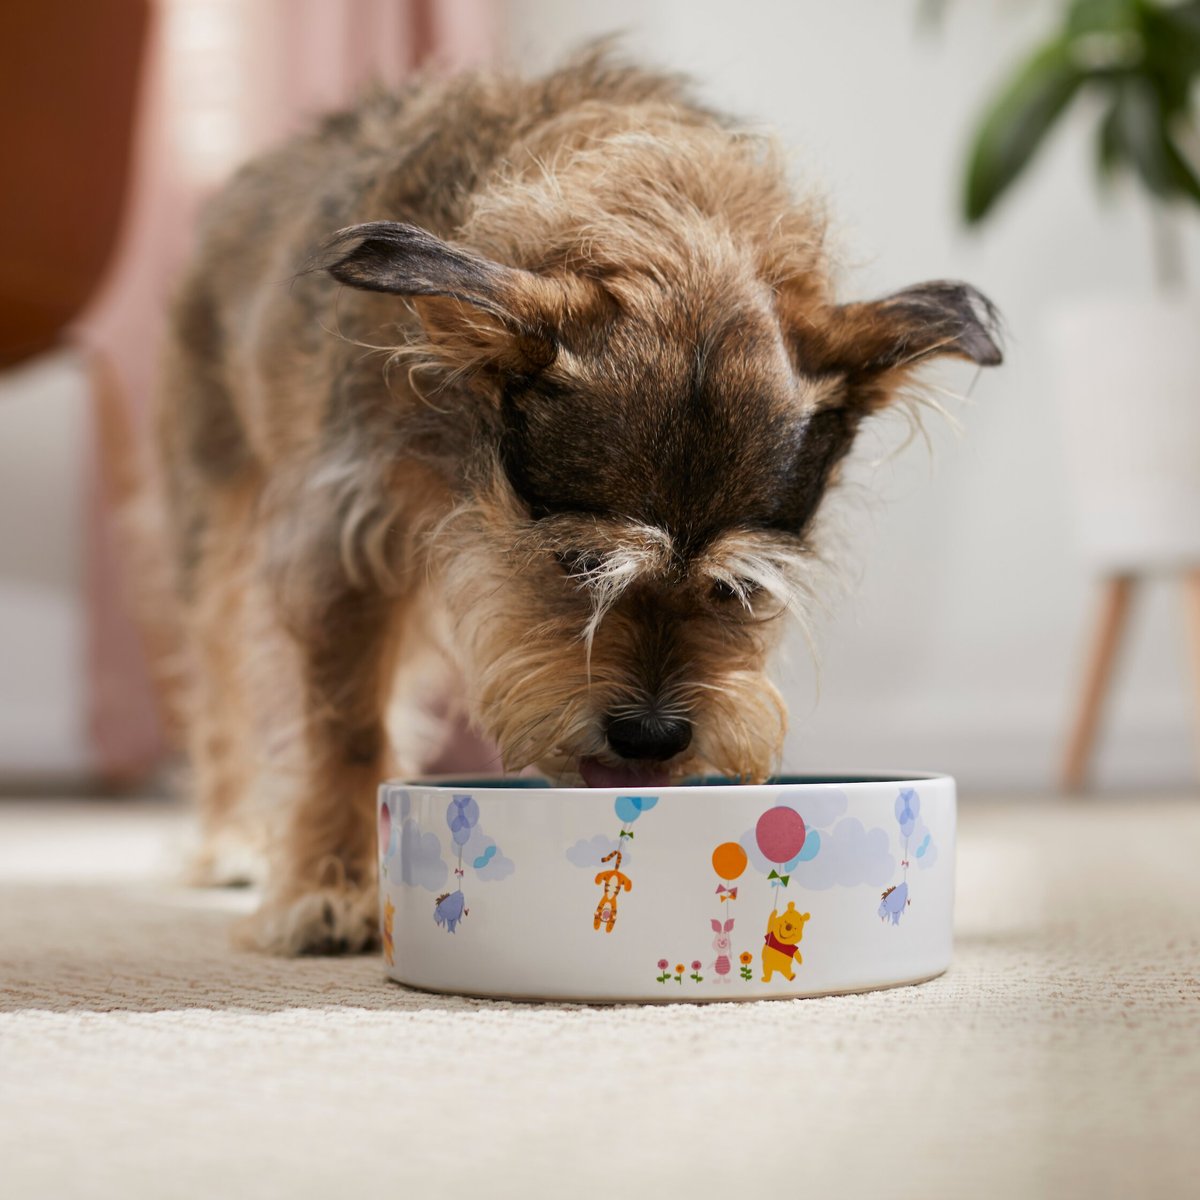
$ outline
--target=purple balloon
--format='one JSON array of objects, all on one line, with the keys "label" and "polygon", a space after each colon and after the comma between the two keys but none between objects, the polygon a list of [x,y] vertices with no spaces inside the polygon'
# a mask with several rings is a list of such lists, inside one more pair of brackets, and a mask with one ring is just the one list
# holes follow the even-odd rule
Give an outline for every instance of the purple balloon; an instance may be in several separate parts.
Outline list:
[{"label": "purple balloon", "polygon": [[474,827],[479,819],[479,809],[477,803],[471,795],[455,795],[448,806],[446,814],[446,820],[452,832],[459,828],[458,822],[468,830]]}]

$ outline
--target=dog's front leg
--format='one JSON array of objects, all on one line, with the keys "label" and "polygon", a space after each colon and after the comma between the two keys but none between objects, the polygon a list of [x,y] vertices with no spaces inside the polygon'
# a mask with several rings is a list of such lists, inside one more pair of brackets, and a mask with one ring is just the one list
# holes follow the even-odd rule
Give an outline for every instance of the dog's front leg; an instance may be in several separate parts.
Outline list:
[{"label": "dog's front leg", "polygon": [[383,715],[395,660],[394,604],[375,594],[348,588],[327,604],[298,638],[304,687],[304,768],[285,783],[288,803],[280,838],[272,853],[270,885],[260,911],[243,927],[246,938],[254,947],[281,954],[361,952],[377,946],[379,937],[376,882],[375,793],[389,766]]}]

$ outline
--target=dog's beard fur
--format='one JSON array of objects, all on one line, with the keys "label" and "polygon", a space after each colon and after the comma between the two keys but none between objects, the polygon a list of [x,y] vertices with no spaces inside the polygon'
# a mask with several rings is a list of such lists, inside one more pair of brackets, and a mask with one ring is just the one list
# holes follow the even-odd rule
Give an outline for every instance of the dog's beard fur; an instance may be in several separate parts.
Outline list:
[{"label": "dog's beard fur", "polygon": [[[660,718],[685,720],[696,730],[691,746],[669,764],[672,778],[709,770],[748,781],[763,779],[777,762],[786,726],[786,707],[765,669],[788,616],[806,600],[805,556],[776,539],[732,535],[683,569],[665,532],[633,522],[548,518],[535,522],[514,498],[496,462],[489,488],[448,515],[431,537],[431,574],[451,616],[450,643],[471,686],[472,718],[498,744],[505,767],[514,771],[532,764],[556,781],[578,782],[582,758],[611,759],[604,732],[607,720],[653,710]],[[570,562],[582,538],[593,547],[582,567],[567,575],[562,562]],[[712,599],[712,584],[726,585],[719,599]]]}]

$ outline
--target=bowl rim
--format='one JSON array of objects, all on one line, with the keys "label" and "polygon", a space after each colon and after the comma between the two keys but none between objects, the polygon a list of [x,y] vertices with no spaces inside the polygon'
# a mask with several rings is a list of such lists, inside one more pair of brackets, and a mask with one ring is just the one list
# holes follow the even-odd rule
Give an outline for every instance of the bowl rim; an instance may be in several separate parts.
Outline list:
[{"label": "bowl rim", "polygon": [[380,782],[379,790],[417,788],[444,794],[468,792],[473,794],[492,793],[510,797],[516,794],[524,796],[607,797],[643,793],[659,796],[709,796],[735,789],[744,789],[747,795],[764,789],[794,793],[816,788],[860,789],[864,788],[918,786],[934,782],[955,784],[955,778],[947,772],[921,771],[840,774],[832,772],[808,775],[781,774],[756,784],[743,784],[716,776],[706,776],[704,783],[686,783],[660,787],[609,787],[591,788],[583,786],[554,787],[539,776],[478,776],[455,774],[391,778]]}]

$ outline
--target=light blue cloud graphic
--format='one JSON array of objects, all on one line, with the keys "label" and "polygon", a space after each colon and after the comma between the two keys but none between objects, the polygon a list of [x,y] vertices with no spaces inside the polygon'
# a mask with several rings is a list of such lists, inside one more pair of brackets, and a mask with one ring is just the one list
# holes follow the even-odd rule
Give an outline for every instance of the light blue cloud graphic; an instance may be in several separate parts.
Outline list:
[{"label": "light blue cloud graphic", "polygon": [[440,889],[447,879],[449,867],[442,857],[441,843],[435,834],[422,832],[416,820],[411,817],[403,821],[400,836],[400,876],[403,883],[412,886],[420,886],[432,892]]},{"label": "light blue cloud graphic", "polygon": [[834,827],[821,835],[820,852],[811,861],[799,861],[794,868],[794,879],[807,888],[822,890],[836,886],[853,887],[862,885],[885,886],[892,882],[897,862],[891,852],[889,834],[881,828],[866,829],[858,819],[849,817],[841,820]]},{"label": "light blue cloud graphic", "polygon": [[476,877],[480,880],[486,882],[493,882],[505,879],[515,871],[515,865],[513,861],[498,851],[497,853],[484,867],[476,870]]},{"label": "light blue cloud graphic", "polygon": [[481,826],[475,825],[470,837],[463,847],[463,863],[473,868],[477,878],[485,882],[499,881],[511,875],[515,870],[514,862],[504,855],[495,841],[484,833]]},{"label": "light blue cloud graphic", "polygon": [[613,838],[598,833],[590,838],[582,838],[564,852],[568,860],[577,867],[596,871],[600,869],[602,857],[614,851],[621,850],[623,866],[628,864],[632,856],[632,848],[621,843],[624,839]]},{"label": "light blue cloud graphic", "polygon": [[848,799],[845,792],[836,788],[830,787],[808,791],[800,798],[779,798],[776,803],[785,803],[799,812],[805,822],[806,829],[819,829],[827,827],[844,814],[848,805]]}]

